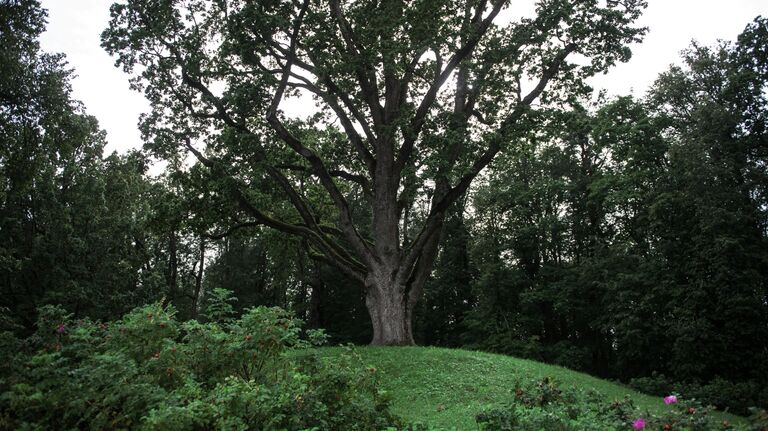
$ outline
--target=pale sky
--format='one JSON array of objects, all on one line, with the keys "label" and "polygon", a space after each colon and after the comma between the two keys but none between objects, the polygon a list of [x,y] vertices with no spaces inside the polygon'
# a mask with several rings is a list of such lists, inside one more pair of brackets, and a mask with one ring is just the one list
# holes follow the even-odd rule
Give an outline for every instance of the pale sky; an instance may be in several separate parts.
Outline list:
[{"label": "pale sky", "polygon": [[[44,51],[65,53],[69,63],[77,75],[72,84],[75,98],[83,102],[88,113],[98,118],[101,127],[107,131],[107,153],[141,147],[142,143],[137,127],[139,114],[150,109],[142,94],[128,89],[128,76],[114,66],[114,61],[99,45],[99,35],[108,24],[110,0],[42,0],[42,6],[49,10],[48,27],[40,40]],[[642,95],[655,78],[671,64],[679,62],[679,53],[694,39],[705,45],[713,44],[717,39],[732,40],[758,15],[768,15],[768,0],[649,0],[649,5],[639,24],[648,26],[650,30],[643,43],[632,47],[633,57],[629,63],[618,65],[607,75],[596,78],[591,82],[597,89],[605,89],[611,94],[619,95],[628,94],[633,90],[635,95]],[[530,3],[530,0],[512,0],[512,3]]]}]

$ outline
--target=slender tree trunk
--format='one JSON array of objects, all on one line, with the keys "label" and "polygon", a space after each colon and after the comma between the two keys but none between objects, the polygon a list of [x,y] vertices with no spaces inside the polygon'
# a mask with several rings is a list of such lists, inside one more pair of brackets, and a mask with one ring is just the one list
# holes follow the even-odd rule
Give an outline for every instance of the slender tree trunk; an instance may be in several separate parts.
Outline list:
[{"label": "slender tree trunk", "polygon": [[311,268],[310,285],[311,292],[310,293],[308,315],[308,326],[312,328],[317,328],[322,327],[323,317],[322,312],[323,284],[320,274],[320,267],[315,263]]},{"label": "slender tree trunk", "polygon": [[177,238],[175,229],[172,229],[169,235],[169,255],[167,279],[167,284],[171,301],[175,303],[178,301],[178,269],[177,246]]},{"label": "slender tree trunk", "polygon": [[195,290],[193,298],[192,311],[192,317],[197,318],[201,308],[200,300],[203,293],[203,285],[202,287],[205,263],[205,256],[206,246],[204,238],[200,237],[199,254],[199,265],[197,273],[195,276]]}]

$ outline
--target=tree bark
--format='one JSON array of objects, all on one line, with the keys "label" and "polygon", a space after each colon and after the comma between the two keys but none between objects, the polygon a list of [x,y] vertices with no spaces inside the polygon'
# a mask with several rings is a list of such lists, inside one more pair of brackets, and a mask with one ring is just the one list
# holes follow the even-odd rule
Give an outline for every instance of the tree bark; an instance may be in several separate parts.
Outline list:
[{"label": "tree bark", "polygon": [[412,333],[411,316],[405,286],[397,284],[394,279],[381,274],[377,275],[371,274],[366,278],[366,295],[365,302],[371,318],[373,333],[371,345],[396,346],[411,345],[415,344]]}]

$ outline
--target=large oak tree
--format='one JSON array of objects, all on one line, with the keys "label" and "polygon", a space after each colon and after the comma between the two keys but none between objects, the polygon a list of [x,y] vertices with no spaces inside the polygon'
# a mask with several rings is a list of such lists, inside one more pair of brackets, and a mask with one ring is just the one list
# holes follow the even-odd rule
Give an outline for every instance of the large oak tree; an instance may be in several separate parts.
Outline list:
[{"label": "large oak tree", "polygon": [[[135,74],[134,85],[146,93],[153,111],[142,119],[142,130],[153,151],[171,160],[190,152],[216,176],[237,205],[230,215],[229,227],[262,225],[302,237],[314,258],[324,260],[361,283],[373,326],[373,344],[412,344],[411,315],[434,263],[446,209],[469,190],[471,183],[501,150],[535,131],[535,104],[552,104],[584,89],[584,79],[630,57],[628,44],[639,40],[645,30],[633,26],[646,2],[638,0],[540,0],[530,17],[506,0],[263,0],[131,0],[113,5],[111,23],[103,35],[103,45],[124,69]],[[287,117],[286,99],[310,93],[315,99],[316,115],[303,119]],[[291,209],[264,199],[257,185],[271,180]],[[362,195],[368,210],[359,212],[349,201]]]}]

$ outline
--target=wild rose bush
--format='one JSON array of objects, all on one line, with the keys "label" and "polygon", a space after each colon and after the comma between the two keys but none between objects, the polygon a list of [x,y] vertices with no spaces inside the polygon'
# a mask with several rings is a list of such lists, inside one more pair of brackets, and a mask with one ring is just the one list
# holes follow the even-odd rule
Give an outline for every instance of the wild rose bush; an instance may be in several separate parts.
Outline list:
[{"label": "wild rose bush", "polygon": [[85,320],[75,321],[61,309],[52,306],[40,309],[37,332],[22,340],[7,332],[0,333],[0,354],[5,359],[0,367],[0,429],[43,429],[240,430],[254,429],[263,430],[380,430],[398,423],[388,412],[388,401],[378,389],[376,374],[369,371],[350,354],[334,359],[320,359],[304,348],[313,344],[305,339],[323,340],[322,333],[313,332],[303,338],[300,322],[281,309],[260,307],[248,310],[237,320],[220,300],[212,309],[208,322],[178,322],[173,307],[154,304],[135,309],[116,322],[104,323]]},{"label": "wild rose bush", "polygon": [[733,424],[714,417],[711,409],[693,400],[682,400],[674,394],[664,397],[663,401],[669,408],[662,416],[640,411],[630,399],[607,401],[603,395],[595,391],[561,387],[548,377],[534,384],[519,383],[514,390],[514,400],[505,407],[484,412],[477,416],[478,428],[484,431],[592,431],[596,430],[613,431],[645,430],[652,431],[768,431],[765,411],[755,411],[749,425],[741,424]]},{"label": "wild rose bush", "polygon": [[662,374],[655,373],[650,376],[631,379],[627,384],[634,389],[653,395],[662,395],[674,390],[686,398],[694,398],[701,401],[707,405],[713,405],[719,410],[725,410],[735,414],[744,415],[749,415],[752,408],[763,409],[768,408],[768,386],[760,382],[753,380],[749,381],[733,382],[718,377],[706,383],[694,382],[675,382]]}]

